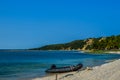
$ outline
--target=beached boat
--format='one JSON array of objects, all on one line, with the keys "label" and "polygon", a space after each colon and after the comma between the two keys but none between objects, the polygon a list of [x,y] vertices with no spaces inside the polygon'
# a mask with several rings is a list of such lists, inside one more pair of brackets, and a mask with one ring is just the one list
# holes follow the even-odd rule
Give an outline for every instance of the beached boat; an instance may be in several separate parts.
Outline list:
[{"label": "beached boat", "polygon": [[84,66],[82,64],[78,64],[78,65],[69,66],[65,67],[57,67],[54,65],[52,65],[50,69],[46,70],[47,73],[60,73],[69,72],[76,71],[82,68]]}]

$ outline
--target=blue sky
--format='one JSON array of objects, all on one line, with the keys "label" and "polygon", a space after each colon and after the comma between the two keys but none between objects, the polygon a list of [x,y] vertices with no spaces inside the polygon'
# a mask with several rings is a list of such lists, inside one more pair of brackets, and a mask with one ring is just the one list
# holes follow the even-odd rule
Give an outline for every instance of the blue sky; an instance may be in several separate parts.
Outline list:
[{"label": "blue sky", "polygon": [[120,34],[120,1],[118,0],[0,0],[0,49],[20,49],[36,47],[42,46],[48,44],[62,43],[69,42],[74,40],[83,39],[91,37],[98,37],[105,36],[116,35]]}]

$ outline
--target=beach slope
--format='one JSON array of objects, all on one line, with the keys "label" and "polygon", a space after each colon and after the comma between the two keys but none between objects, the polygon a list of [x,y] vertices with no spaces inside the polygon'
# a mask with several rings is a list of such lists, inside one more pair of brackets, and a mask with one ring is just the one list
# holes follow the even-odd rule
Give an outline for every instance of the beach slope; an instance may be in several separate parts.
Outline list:
[{"label": "beach slope", "polygon": [[[76,72],[66,73],[62,74],[58,74],[58,79],[57,80],[115,80],[119,80],[120,78],[120,59],[118,60],[117,60],[113,62],[107,63],[100,66],[93,67],[92,69],[87,69],[82,71]],[[55,79],[55,75],[51,75],[53,76],[49,76],[42,78],[36,78],[32,80],[55,80],[57,79]]]}]

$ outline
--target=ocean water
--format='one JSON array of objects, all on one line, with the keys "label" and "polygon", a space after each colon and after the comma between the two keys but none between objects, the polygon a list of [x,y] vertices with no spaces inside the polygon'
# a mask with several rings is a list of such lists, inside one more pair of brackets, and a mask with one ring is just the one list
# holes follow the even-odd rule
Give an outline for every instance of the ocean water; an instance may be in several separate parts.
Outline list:
[{"label": "ocean water", "polygon": [[120,59],[120,55],[118,54],[92,54],[82,53],[78,51],[15,51],[17,52],[11,51],[3,51],[5,52],[0,52],[0,80],[29,80],[36,77],[42,77],[46,75],[45,70],[51,66],[52,64],[56,64],[57,66],[61,66],[74,65],[80,63],[81,63],[85,66],[83,67],[92,66],[96,66],[101,65],[111,60]]}]

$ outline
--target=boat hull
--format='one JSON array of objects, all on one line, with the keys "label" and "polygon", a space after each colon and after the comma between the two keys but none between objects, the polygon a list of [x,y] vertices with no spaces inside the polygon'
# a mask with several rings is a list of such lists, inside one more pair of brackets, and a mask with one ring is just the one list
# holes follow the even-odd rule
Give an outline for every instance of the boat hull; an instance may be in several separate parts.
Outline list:
[{"label": "boat hull", "polygon": [[62,73],[69,72],[76,71],[82,68],[83,65],[81,64],[79,64],[75,66],[62,67],[55,68],[53,69],[49,69],[45,71],[48,73]]}]

